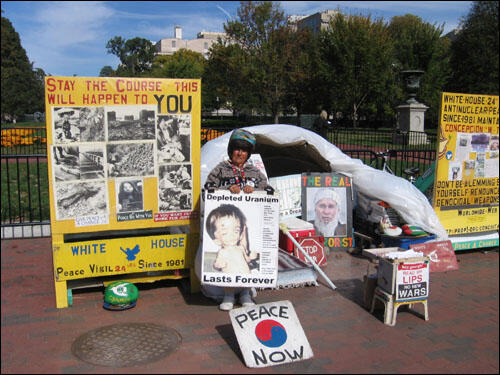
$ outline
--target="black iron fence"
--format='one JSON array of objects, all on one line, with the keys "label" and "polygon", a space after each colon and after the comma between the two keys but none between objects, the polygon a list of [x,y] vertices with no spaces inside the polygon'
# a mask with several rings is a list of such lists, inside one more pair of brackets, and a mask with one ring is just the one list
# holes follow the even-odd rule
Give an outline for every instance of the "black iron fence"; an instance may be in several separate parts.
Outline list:
[{"label": "black iron fence", "polygon": [[[50,235],[50,215],[46,136],[46,128],[2,128],[1,157],[1,216],[2,238],[6,238],[4,230],[11,229],[12,234],[6,237],[36,237]],[[404,177],[404,169],[410,167],[419,167],[422,173],[436,158],[436,135],[419,132],[398,132],[382,129],[376,130],[370,129],[336,128],[328,132],[327,139],[351,157],[363,160],[368,165],[381,169],[384,163],[384,152],[391,150],[385,160],[396,175]],[[201,132],[201,145],[233,129],[229,127],[202,127]],[[21,234],[14,233],[16,228]]]}]

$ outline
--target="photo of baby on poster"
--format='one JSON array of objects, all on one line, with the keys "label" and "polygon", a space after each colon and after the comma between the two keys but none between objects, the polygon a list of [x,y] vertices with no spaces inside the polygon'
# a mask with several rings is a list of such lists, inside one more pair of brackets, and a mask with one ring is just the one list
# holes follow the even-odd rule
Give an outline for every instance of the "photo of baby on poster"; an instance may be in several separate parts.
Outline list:
[{"label": "photo of baby on poster", "polygon": [[231,287],[272,287],[276,285],[278,265],[279,200],[277,197],[259,193],[247,194],[233,194],[228,191],[217,191],[205,195],[205,213],[203,223],[202,284]]}]

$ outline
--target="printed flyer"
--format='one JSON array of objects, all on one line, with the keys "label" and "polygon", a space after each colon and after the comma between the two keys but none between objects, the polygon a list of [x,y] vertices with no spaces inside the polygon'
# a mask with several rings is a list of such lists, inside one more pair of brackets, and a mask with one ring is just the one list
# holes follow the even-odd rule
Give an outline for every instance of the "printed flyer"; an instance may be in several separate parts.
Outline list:
[{"label": "printed flyer", "polygon": [[314,224],[316,235],[324,237],[324,246],[333,249],[346,249],[353,246],[352,221],[352,182],[350,177],[339,173],[303,173],[301,177],[302,181],[302,219]]},{"label": "printed flyer", "polygon": [[302,209],[301,206],[301,174],[293,174],[295,175],[282,176],[269,178],[269,183],[279,195],[280,199],[280,219],[282,219],[301,216]]},{"label": "printed flyer", "polygon": [[499,96],[463,94],[443,92],[441,99],[441,110],[440,114],[438,156],[434,189],[433,206],[442,224],[450,236],[498,231],[499,217],[498,207],[499,203]]},{"label": "printed flyer", "polygon": [[230,287],[275,287],[277,279],[278,261],[279,198],[273,195],[269,195],[258,192],[250,194],[234,194],[224,190],[219,190],[212,193],[206,193],[205,202],[203,233],[202,266],[202,284]]}]

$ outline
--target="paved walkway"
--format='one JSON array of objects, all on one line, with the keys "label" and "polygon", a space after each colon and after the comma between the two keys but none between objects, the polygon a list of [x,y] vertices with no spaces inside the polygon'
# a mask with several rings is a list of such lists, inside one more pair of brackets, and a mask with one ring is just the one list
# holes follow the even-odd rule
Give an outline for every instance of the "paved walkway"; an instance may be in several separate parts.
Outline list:
[{"label": "paved walkway", "polygon": [[[332,253],[325,271],[338,288],[335,292],[325,286],[261,291],[256,299],[258,303],[285,300],[292,302],[313,350],[314,358],[305,361],[259,369],[250,369],[245,366],[227,313],[219,311],[216,304],[200,294],[186,293],[180,281],[162,281],[156,286],[139,284],[140,296],[136,308],[119,312],[103,310],[103,288],[87,289],[74,295],[74,305],[66,309],[55,309],[50,239],[2,240],[1,259],[1,373],[153,373],[499,373],[499,272],[498,249],[484,253],[480,251],[457,254],[460,270],[431,274],[429,305],[429,322],[407,311],[398,312],[396,327],[383,325],[381,310],[373,316],[362,307],[362,276],[366,273],[368,260],[343,253]],[[71,354],[71,345],[76,338],[91,330],[111,324],[132,322],[161,324],[176,329],[183,339],[177,351],[162,359],[146,365],[123,368],[96,366],[81,361]]]}]

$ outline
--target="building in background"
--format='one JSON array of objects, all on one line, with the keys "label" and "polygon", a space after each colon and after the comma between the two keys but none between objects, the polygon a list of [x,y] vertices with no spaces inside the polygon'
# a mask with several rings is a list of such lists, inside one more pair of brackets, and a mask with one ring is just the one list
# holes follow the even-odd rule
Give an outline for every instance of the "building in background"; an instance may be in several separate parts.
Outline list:
[{"label": "building in background", "polygon": [[171,55],[182,48],[200,53],[206,58],[208,57],[208,52],[212,44],[217,42],[218,37],[225,38],[226,33],[200,31],[197,35],[197,39],[186,40],[182,39],[182,28],[179,26],[174,26],[174,38],[166,38],[162,39],[155,44],[156,54],[159,55]]},{"label": "building in background", "polygon": [[325,30],[328,26],[330,19],[334,17],[339,12],[335,10],[326,10],[307,16],[290,16],[288,20],[295,24],[294,28],[297,30],[301,30],[305,28],[310,28],[313,33],[317,34],[321,31]]}]

